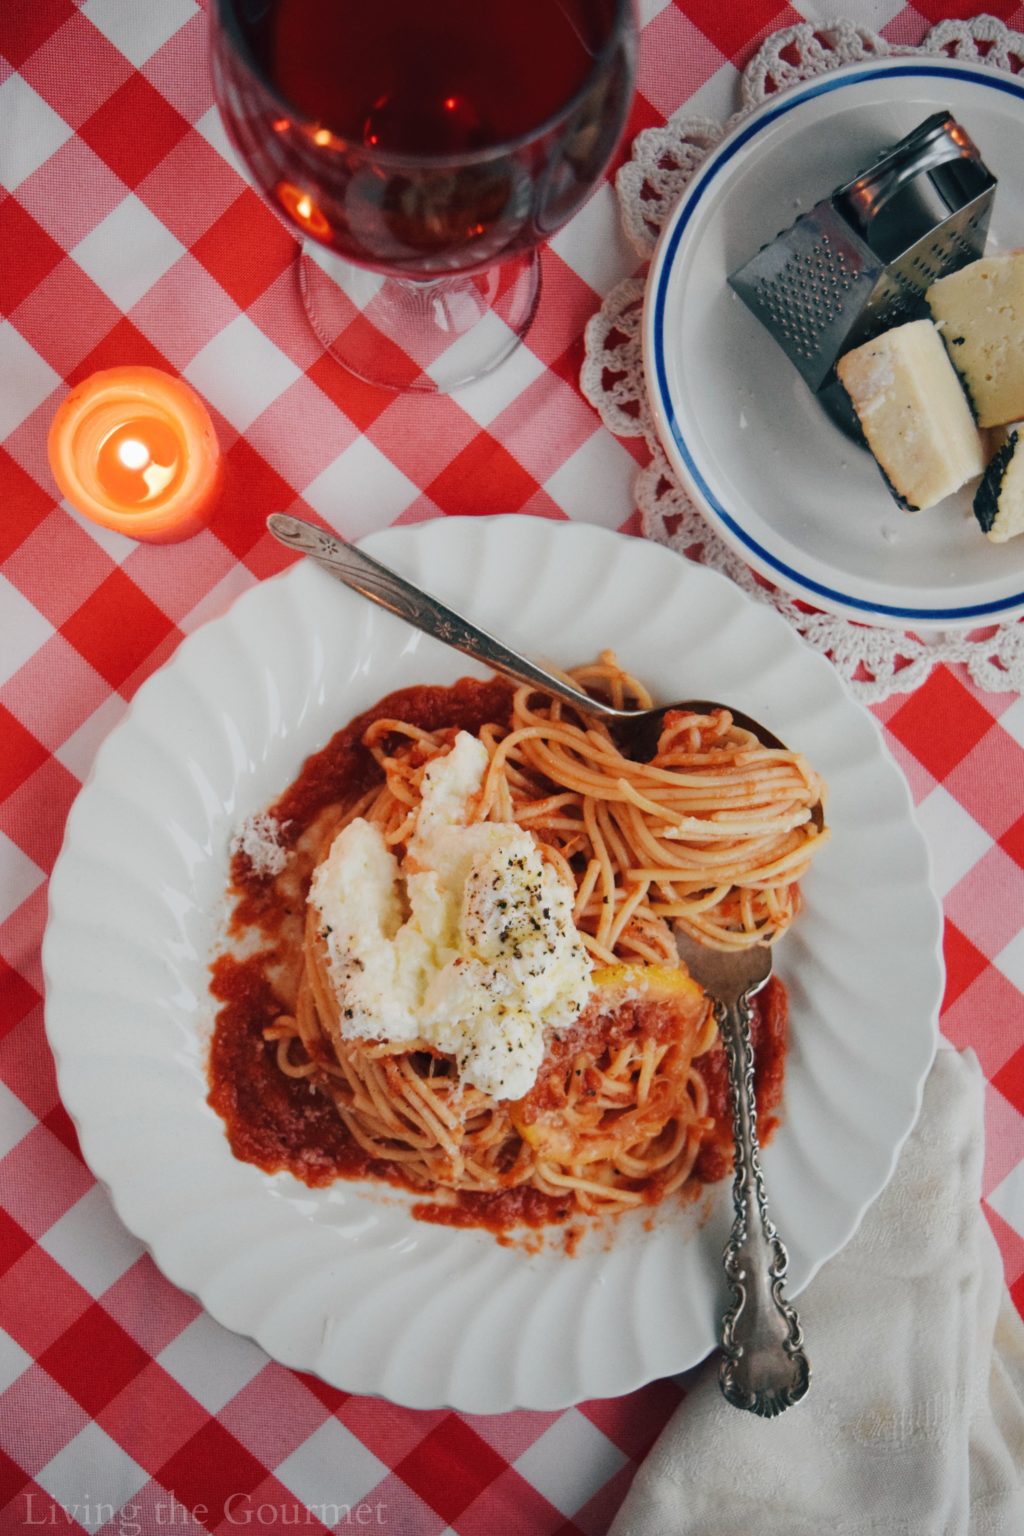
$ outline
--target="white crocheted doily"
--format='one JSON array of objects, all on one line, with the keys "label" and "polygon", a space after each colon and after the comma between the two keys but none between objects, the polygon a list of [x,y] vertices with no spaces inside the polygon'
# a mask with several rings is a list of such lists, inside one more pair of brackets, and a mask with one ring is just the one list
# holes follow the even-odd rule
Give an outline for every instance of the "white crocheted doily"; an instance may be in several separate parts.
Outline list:
[{"label": "white crocheted doily", "polygon": [[[931,632],[921,637],[813,611],[761,579],[718,537],[681,488],[657,440],[644,389],[641,338],[644,279],[631,277],[613,289],[587,327],[581,388],[611,431],[620,436],[645,438],[652,460],[639,474],[634,490],[645,536],[722,571],[756,599],[773,604],[815,649],[829,656],[855,694],[868,703],[917,688],[937,663],[964,663],[977,686],[993,692],[1024,691],[1024,622],[966,632]],[[725,123],[678,114],[663,127],[644,131],[634,141],[631,160],[619,170],[616,184],[623,224],[629,240],[641,256],[649,259],[663,224],[698,165],[739,120],[777,91],[844,64],[888,54],[922,51],[1018,71],[1024,68],[1024,37],[991,16],[966,21],[944,21],[931,30],[918,50],[894,49],[879,35],[845,20],[825,30],[806,22],[777,32],[765,41],[742,73],[740,110]]]}]

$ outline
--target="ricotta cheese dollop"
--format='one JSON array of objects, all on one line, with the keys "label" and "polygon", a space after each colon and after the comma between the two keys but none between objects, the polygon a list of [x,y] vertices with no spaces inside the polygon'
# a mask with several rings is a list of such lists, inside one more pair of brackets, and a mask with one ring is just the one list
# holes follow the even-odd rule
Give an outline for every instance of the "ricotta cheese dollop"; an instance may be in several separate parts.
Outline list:
[{"label": "ricotta cheese dollop", "polygon": [[544,1055],[546,1031],[568,1027],[585,1005],[591,988],[591,961],[572,917],[572,893],[542,857],[533,836],[513,823],[470,821],[489,761],[483,742],[461,731],[448,754],[433,761],[424,773],[418,822],[401,865],[376,827],[359,817],[342,829],[315,873],[308,899],[315,907],[337,1001],[340,1038],[425,1043],[457,1060],[461,1080],[499,1099],[519,1099],[531,1089]]}]

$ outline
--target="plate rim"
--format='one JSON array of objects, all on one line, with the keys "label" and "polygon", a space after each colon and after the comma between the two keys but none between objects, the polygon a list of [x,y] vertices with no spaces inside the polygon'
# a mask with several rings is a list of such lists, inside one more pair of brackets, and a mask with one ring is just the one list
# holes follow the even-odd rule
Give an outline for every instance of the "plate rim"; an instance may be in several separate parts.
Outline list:
[{"label": "plate rim", "polygon": [[901,629],[969,629],[1012,620],[1024,614],[1024,589],[1002,599],[951,607],[916,607],[861,598],[835,589],[798,570],[763,546],[713,493],[693,455],[678,422],[667,377],[664,313],[672,272],[688,225],[721,169],[769,124],[816,98],[865,80],[911,74],[954,77],[1016,97],[1024,107],[1024,78],[985,64],[916,54],[853,62],[798,83],[763,102],[725,134],[701,163],[675,205],[656,243],[645,287],[642,327],[642,354],[646,391],[658,440],[703,517],[731,548],[765,577],[794,596],[847,619]]},{"label": "plate rim", "polygon": [[[786,630],[806,663],[829,675],[849,706],[873,725],[877,748],[901,786],[905,809],[923,852],[926,874],[931,870],[927,846],[915,818],[908,784],[882,735],[877,721],[842,689],[841,680],[825,659],[804,646],[779,614],[753,601],[721,573],[686,561],[662,546],[630,538],[597,525],[559,522],[532,517],[527,520],[545,529],[545,535],[591,541],[608,546],[634,545],[669,561],[681,561],[677,576],[727,588],[741,611],[749,604],[763,619]],[[136,703],[185,651],[199,650],[199,638],[209,627],[227,624],[238,607],[270,584],[305,581],[311,571],[308,563],[299,561],[267,582],[259,582],[233,600],[226,610],[185,637],[169,661],[141,685],[124,715],[98,749],[92,768],[68,817],[64,841],[52,874],[48,896],[48,919],[43,941],[43,966],[48,1006],[55,980],[50,957],[52,892],[59,884],[58,870],[73,837],[87,789],[101,781],[111,742],[130,726],[136,714]],[[928,1023],[930,1047],[913,1087],[913,1114],[889,1155],[880,1188],[866,1199],[849,1231],[835,1250],[818,1256],[803,1283],[807,1283],[824,1263],[848,1242],[864,1213],[890,1178],[900,1150],[918,1115],[925,1081],[939,1036],[938,1023],[943,984],[941,909],[929,881],[925,880],[933,938],[929,955],[932,986]],[[375,1387],[359,1382],[344,1389],[369,1395],[385,1395],[389,1400],[417,1408],[447,1406],[463,1412],[499,1412],[522,1408],[557,1410],[596,1394],[592,1391],[565,1390],[550,1392],[541,1400],[459,1401],[449,1395],[405,1396],[391,1388]],[[155,1240],[140,1234],[136,1226],[125,1219],[117,1192],[102,1174],[94,1174],[106,1190],[121,1221],[141,1239],[157,1266],[175,1286],[198,1298],[205,1311],[226,1327],[255,1339],[271,1357],[293,1368],[317,1374],[338,1387],[344,1384],[320,1370],[316,1361],[287,1359],[279,1349],[270,1348],[258,1329],[247,1330],[231,1320],[204,1295],[202,1285],[192,1290],[155,1251]],[[510,524],[509,517],[492,516],[483,518],[457,518],[383,529],[358,542],[372,551],[396,538],[418,540],[429,537],[431,528]],[[64,1083],[69,1064],[51,1030],[49,1005],[44,1014],[47,1038],[57,1062],[58,1081],[64,1104],[80,1132],[83,1128],[78,1114],[64,1099]],[[643,1365],[638,1350],[631,1378],[616,1385],[615,1392],[629,1392],[655,1378]],[[691,1362],[674,1361],[666,1365],[665,1371],[685,1369]],[[315,750],[315,746],[303,746],[303,752]]]}]

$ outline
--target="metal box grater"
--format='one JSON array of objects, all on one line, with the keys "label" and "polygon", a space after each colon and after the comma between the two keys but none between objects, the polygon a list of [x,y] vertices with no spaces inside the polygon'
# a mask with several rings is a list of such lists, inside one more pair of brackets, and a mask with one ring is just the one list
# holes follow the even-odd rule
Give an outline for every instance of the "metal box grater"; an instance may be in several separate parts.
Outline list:
[{"label": "metal box grater", "polygon": [[833,370],[840,355],[885,330],[926,313],[923,294],[931,283],[983,254],[996,183],[964,129],[949,114],[939,112],[887,150],[870,167],[817,204],[728,278],[732,287],[772,335],[825,406],[847,430],[855,430],[854,414]]}]

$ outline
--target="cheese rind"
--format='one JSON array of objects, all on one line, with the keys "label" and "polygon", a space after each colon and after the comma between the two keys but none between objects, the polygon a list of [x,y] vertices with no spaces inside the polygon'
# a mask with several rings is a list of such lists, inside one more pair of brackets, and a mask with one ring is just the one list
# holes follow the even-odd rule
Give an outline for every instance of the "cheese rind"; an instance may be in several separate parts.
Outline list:
[{"label": "cheese rind", "polygon": [[1024,428],[1018,427],[1009,433],[1004,443],[993,457],[974,499],[974,512],[980,526],[990,540],[999,543],[1024,532]]},{"label": "cheese rind", "polygon": [[837,364],[837,373],[853,404],[867,442],[894,495],[910,510],[926,509],[943,500],[985,469],[983,444],[961,386],[933,323],[920,319],[892,329],[846,354]]},{"label": "cheese rind", "polygon": [[1007,424],[1024,415],[1024,250],[1006,254],[984,257],[935,282],[926,293],[927,303],[954,365],[969,396],[979,425],[985,427]]}]

